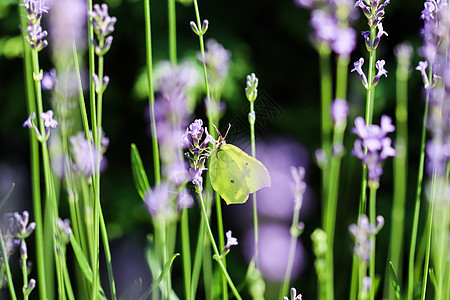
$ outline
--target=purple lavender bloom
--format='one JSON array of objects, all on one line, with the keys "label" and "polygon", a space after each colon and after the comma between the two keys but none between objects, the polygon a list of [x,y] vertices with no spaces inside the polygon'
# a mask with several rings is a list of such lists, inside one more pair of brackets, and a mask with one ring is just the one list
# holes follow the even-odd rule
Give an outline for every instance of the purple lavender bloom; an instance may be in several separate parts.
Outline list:
[{"label": "purple lavender bloom", "polygon": [[383,60],[378,60],[375,65],[378,71],[372,82],[372,86],[370,87],[373,87],[377,85],[379,81],[381,76],[384,75],[386,78],[388,72],[384,69],[385,61]]},{"label": "purple lavender bloom", "polygon": [[66,59],[67,55],[72,55],[74,41],[76,41],[77,49],[78,51],[82,51],[86,47],[85,37],[86,13],[86,1],[80,0],[60,0],[56,1],[52,1],[52,11],[49,15],[50,20],[49,23],[49,27],[52,34],[50,35],[53,54],[61,59]]},{"label": "purple lavender bloom", "polygon": [[88,14],[92,19],[91,21],[93,25],[95,32],[99,38],[103,38],[111,34],[115,30],[114,26],[117,20],[117,17],[110,17],[108,11],[108,5],[104,3],[101,6],[96,3],[93,7],[93,11],[89,11]]},{"label": "purple lavender bloom", "polygon": [[346,100],[342,99],[335,99],[331,104],[330,110],[331,116],[335,124],[341,124],[346,122],[348,113],[348,104]]},{"label": "purple lavender bloom", "polygon": [[356,35],[355,31],[351,28],[338,28],[337,30],[337,34],[331,46],[333,51],[339,55],[342,55],[349,56],[356,46]]},{"label": "purple lavender bloom", "polygon": [[24,122],[22,126],[25,127],[27,127],[31,129],[34,127],[35,127],[33,120],[37,117],[36,116],[35,112],[32,112],[25,122]]},{"label": "purple lavender bloom", "polygon": [[364,87],[368,88],[368,84],[366,76],[363,71],[362,68],[362,67],[364,63],[364,59],[361,57],[358,61],[354,62],[354,69],[351,70],[351,72],[356,71],[360,76],[362,82],[364,86]]},{"label": "purple lavender bloom", "polygon": [[101,145],[100,153],[95,147],[92,137],[92,133],[90,133],[90,141],[87,140],[83,132],[79,132],[77,135],[70,137],[71,151],[73,157],[74,163],[74,170],[83,174],[88,177],[92,175],[93,172],[98,172],[98,162],[100,158],[100,171],[104,170],[106,166],[106,161],[103,156],[109,143],[109,139],[105,137],[102,130]]},{"label": "purple lavender bloom", "polygon": [[185,188],[184,188],[180,190],[177,196],[177,207],[180,211],[186,208],[189,208],[193,206],[194,202],[194,200],[190,192]]},{"label": "purple lavender bloom", "polygon": [[338,30],[338,26],[336,17],[325,12],[324,10],[316,9],[311,14],[311,18],[310,23],[315,32],[315,38],[316,42],[321,43],[325,43],[330,45],[335,39],[337,35]]},{"label": "purple lavender bloom", "polygon": [[428,66],[428,62],[426,61],[419,61],[418,65],[415,69],[421,72],[421,74],[424,84],[424,86],[427,90],[430,86],[428,78],[428,75],[426,74],[426,70]]},{"label": "purple lavender bloom", "polygon": [[[394,131],[395,127],[392,125],[391,120],[388,116],[382,116],[381,121],[381,126],[375,125],[374,124],[366,125],[362,117],[357,117],[355,120],[355,127],[352,131],[359,136],[359,139],[355,140],[354,147],[352,153],[362,161],[368,167],[369,182],[379,183],[379,179],[383,172],[381,165],[387,157],[396,156],[396,151],[391,145],[391,139],[386,135],[389,133]],[[363,151],[366,147],[367,152]]]},{"label": "purple lavender bloom", "polygon": [[437,4],[435,0],[430,0],[432,1],[426,1],[424,4],[424,9],[421,13],[421,17],[420,18],[425,20],[434,19],[434,13],[437,9]]},{"label": "purple lavender bloom", "polygon": [[159,185],[151,190],[147,191],[145,194],[145,203],[147,208],[149,212],[153,218],[161,217],[166,218],[170,218],[174,217],[175,213],[175,209],[171,203],[171,198],[169,190],[169,184],[166,182],[164,182]]},{"label": "purple lavender bloom", "polygon": [[39,51],[46,47],[49,43],[44,39],[46,38],[48,34],[46,30],[42,30],[42,27],[40,26],[40,22],[38,22],[33,24],[33,23],[28,25],[27,28],[27,32],[28,34],[26,38],[30,46],[37,51]]},{"label": "purple lavender bloom", "polygon": [[232,237],[232,232],[233,231],[229,230],[226,232],[227,242],[225,246],[225,250],[223,251],[226,251],[230,249],[232,245],[238,245],[238,240],[234,237]]},{"label": "purple lavender bloom", "polygon": [[383,34],[387,36],[388,36],[388,33],[384,31],[382,23],[378,23],[377,27],[378,31],[378,32],[375,38],[374,39],[373,45],[373,49],[376,49],[378,45]]},{"label": "purple lavender bloom", "polygon": [[225,48],[214,39],[210,39],[206,41],[206,50],[204,58],[200,52],[198,55],[198,60],[206,64],[211,73],[210,76],[211,84],[216,85],[220,85],[222,81],[227,77],[228,71],[231,58],[231,52]]},{"label": "purple lavender bloom", "polygon": [[370,225],[369,218],[365,215],[360,215],[357,224],[351,224],[349,227],[349,232],[353,235],[356,244],[354,248],[354,251],[357,256],[365,262],[369,262],[370,258],[371,249],[374,247],[374,243],[370,239],[371,237],[376,235],[381,229],[384,224],[384,219],[382,216],[378,216],[376,221],[376,225]]},{"label": "purple lavender bloom", "polygon": [[[197,191],[201,191],[203,186],[202,173],[205,169],[205,162],[209,154],[209,144],[214,142],[214,138],[209,134],[207,128],[203,126],[203,122],[201,119],[197,119],[187,128],[185,133],[183,136],[183,148],[188,148],[189,152],[184,155],[188,158],[190,166],[189,172],[190,176],[189,180],[193,183]],[[205,133],[205,137],[203,141],[200,140],[203,138],[203,133]]]},{"label": "purple lavender bloom", "polygon": [[20,6],[24,6],[27,12],[27,19],[31,22],[35,23],[36,22],[42,18],[43,13],[48,13],[48,9],[50,8],[45,5],[44,0],[24,0],[23,3],[19,4]]},{"label": "purple lavender bloom", "polygon": [[43,90],[51,90],[54,88],[56,80],[56,69],[52,68],[49,72],[45,72],[42,79],[41,84]]},{"label": "purple lavender bloom", "polygon": [[309,8],[310,9],[316,4],[316,0],[294,0],[294,3],[301,7],[305,8]]},{"label": "purple lavender bloom", "polygon": [[58,123],[57,121],[53,119],[53,114],[54,114],[52,110],[49,110],[46,112],[41,113],[41,118],[42,118],[44,122],[44,126],[47,128],[57,128],[55,127],[59,124]]}]

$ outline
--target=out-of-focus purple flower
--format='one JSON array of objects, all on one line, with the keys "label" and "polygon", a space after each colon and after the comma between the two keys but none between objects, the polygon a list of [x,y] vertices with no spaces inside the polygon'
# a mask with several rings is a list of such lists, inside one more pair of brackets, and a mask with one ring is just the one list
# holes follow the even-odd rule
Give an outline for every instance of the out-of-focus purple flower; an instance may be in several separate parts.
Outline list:
[{"label": "out-of-focus purple flower", "polygon": [[153,218],[161,217],[166,218],[172,218],[175,214],[175,210],[171,201],[171,196],[169,192],[169,185],[167,182],[163,182],[151,190],[150,190],[145,193],[145,203],[147,208],[149,212]]},{"label": "out-of-focus purple flower", "polygon": [[56,69],[52,68],[49,72],[45,72],[42,79],[41,84],[43,90],[51,90],[54,88],[56,80]]},{"label": "out-of-focus purple flower", "polygon": [[351,72],[356,71],[359,75],[364,86],[364,87],[368,88],[368,84],[366,76],[363,71],[362,68],[362,67],[364,63],[364,59],[361,57],[358,61],[354,62],[354,69],[351,70]]},{"label": "out-of-focus purple flower", "polygon": [[316,0],[294,0],[295,1],[293,2],[301,7],[307,8],[311,9],[315,4]]},{"label": "out-of-focus purple flower", "polygon": [[58,123],[57,121],[53,119],[53,114],[54,114],[52,110],[49,110],[46,112],[41,113],[41,118],[42,118],[44,122],[44,126],[47,128],[57,128],[55,127],[59,124]]},{"label": "out-of-focus purple flower", "polygon": [[225,251],[229,250],[233,245],[238,245],[238,241],[237,238],[233,237],[232,236],[232,232],[233,231],[229,230],[226,232],[227,242],[225,246]]},{"label": "out-of-focus purple flower", "polygon": [[59,230],[57,234],[57,239],[62,245],[66,245],[70,240],[70,236],[71,236],[73,232],[70,224],[70,220],[69,219],[65,219],[57,218],[56,223],[57,227]]},{"label": "out-of-focus purple flower", "polygon": [[348,113],[348,104],[346,100],[337,98],[331,104],[330,110],[331,116],[335,124],[341,124],[346,122]]},{"label": "out-of-focus purple flower", "polygon": [[424,9],[421,13],[421,17],[419,18],[426,20],[430,19],[434,19],[434,13],[437,8],[437,4],[435,0],[430,0],[432,1],[426,1],[424,4]]},{"label": "out-of-focus purple flower", "polygon": [[339,55],[342,55],[349,56],[356,46],[356,33],[353,29],[348,27],[349,28],[338,28],[337,30],[337,34],[331,45],[333,51]]},{"label": "out-of-focus purple flower", "polygon": [[184,188],[180,190],[177,196],[177,204],[178,210],[182,210],[185,208],[189,208],[193,206],[194,202],[194,200],[190,192],[185,188]]},{"label": "out-of-focus purple flower", "polygon": [[[394,131],[395,127],[392,125],[391,120],[388,116],[382,116],[381,122],[381,126],[376,125],[374,124],[366,125],[362,117],[357,117],[355,120],[355,127],[352,131],[360,137],[355,141],[352,153],[362,161],[368,167],[369,182],[379,183],[379,178],[383,171],[381,165],[387,157],[396,156],[396,151],[391,145],[391,139],[386,135],[389,133]],[[367,152],[363,151],[366,147]]]},{"label": "out-of-focus purple flower", "polygon": [[430,176],[432,176],[435,171],[437,175],[441,175],[445,174],[447,163],[450,159],[450,140],[444,141],[440,141],[436,139],[427,142],[426,146],[427,162],[427,171]]},{"label": "out-of-focus purple flower", "polygon": [[369,262],[371,249],[374,247],[374,243],[372,242],[370,238],[378,233],[381,229],[384,224],[384,219],[381,215],[377,217],[375,226],[370,224],[369,219],[366,215],[361,215],[358,219],[358,224],[351,224],[349,227],[349,231],[352,235],[354,237],[356,245],[355,244],[354,250],[355,254],[366,263]]},{"label": "out-of-focus purple flower", "polygon": [[54,57],[59,57],[59,59],[67,59],[68,55],[72,55],[74,42],[76,41],[77,50],[82,52],[86,45],[85,38],[87,33],[85,26],[87,18],[86,17],[86,1],[80,0],[58,0],[56,1],[52,1],[51,12],[49,15],[49,26],[51,33],[50,38]]},{"label": "out-of-focus purple flower", "polygon": [[92,19],[91,21],[93,25],[95,32],[99,38],[103,38],[111,34],[115,30],[114,26],[117,20],[117,17],[110,17],[108,11],[108,5],[104,3],[102,5],[96,4],[93,7],[93,11],[89,11],[88,14]]},{"label": "out-of-focus purple flower", "polygon": [[329,45],[334,41],[337,35],[338,29],[337,18],[333,15],[329,14],[323,10],[317,9],[311,13],[311,18],[310,23],[315,32],[315,38],[316,42],[321,43],[325,43]]},{"label": "out-of-focus purple flower", "polygon": [[206,50],[204,58],[200,52],[197,57],[199,61],[205,63],[210,72],[208,73],[209,77],[208,79],[212,85],[220,85],[222,81],[227,77],[228,71],[231,58],[231,52],[225,48],[214,39],[210,39],[206,41]]},{"label": "out-of-focus purple flower", "polygon": [[76,135],[70,137],[71,151],[73,157],[74,163],[73,167],[75,171],[82,173],[86,176],[91,176],[93,172],[98,172],[98,162],[100,158],[100,172],[106,167],[106,161],[103,156],[109,143],[109,139],[105,137],[102,130],[101,144],[101,148],[100,153],[95,147],[92,137],[92,133],[90,133],[90,141],[87,140],[84,133],[80,132]]},{"label": "out-of-focus purple flower", "polygon": [[[258,265],[263,277],[271,281],[280,282],[284,280],[285,272],[287,267],[291,237],[289,227],[276,224],[261,224],[258,230],[259,234],[258,246],[259,260]],[[305,267],[307,259],[304,248],[300,240],[297,240],[291,279],[293,280],[298,277]],[[248,230],[244,236],[243,247],[245,258],[249,261],[253,258],[254,250],[254,235],[252,230]]]}]

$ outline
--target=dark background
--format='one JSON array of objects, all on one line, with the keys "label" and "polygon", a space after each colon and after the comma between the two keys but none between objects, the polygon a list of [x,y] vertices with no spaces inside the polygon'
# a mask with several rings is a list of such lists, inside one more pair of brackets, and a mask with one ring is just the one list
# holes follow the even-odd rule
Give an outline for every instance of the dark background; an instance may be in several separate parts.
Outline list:
[{"label": "dark background", "polygon": [[[310,42],[309,11],[298,7],[291,1],[199,1],[201,18],[209,20],[210,25],[205,38],[214,38],[232,52],[232,65],[223,98],[228,107],[220,124],[234,123],[245,124],[249,107],[244,92],[246,75],[254,72],[259,79],[260,98],[271,105],[274,113],[263,119],[257,119],[257,139],[276,149],[277,143],[290,143],[302,151],[299,161],[307,166],[307,180],[310,196],[308,213],[304,213],[305,233],[300,237],[305,249],[303,271],[293,284],[307,299],[314,298],[317,284],[309,235],[321,224],[320,193],[320,172],[313,160],[314,151],[320,147],[320,104],[318,56]],[[118,18],[112,47],[105,59],[105,73],[112,78],[104,99],[104,130],[111,141],[107,153],[108,167],[102,176],[102,201],[111,241],[118,293],[124,293],[140,276],[147,284],[151,277],[144,261],[145,235],[153,230],[150,218],[134,187],[129,160],[130,144],[134,142],[138,146],[149,174],[152,167],[151,145],[146,117],[147,100],[138,96],[134,86],[145,65],[144,8],[142,1],[132,0],[109,1],[110,15]],[[11,43],[20,41],[19,18],[16,2],[9,0],[0,2],[0,196],[4,195],[14,181],[16,185],[14,193],[2,212],[32,210],[30,187],[28,131],[20,126],[27,117],[23,70],[21,54]],[[386,7],[384,28],[390,35],[383,37],[376,56],[385,60],[389,76],[382,79],[376,90],[374,120],[377,124],[382,113],[394,117],[395,99],[395,72],[396,62],[392,51],[397,44],[407,41],[415,48],[412,67],[421,59],[416,50],[422,44],[419,32],[423,22],[419,19],[423,1],[394,1]],[[349,276],[339,276],[340,272],[346,275],[351,271],[351,239],[347,229],[349,224],[356,222],[360,180],[360,164],[350,153],[354,138],[349,129],[345,140],[347,153],[344,159],[336,229],[336,258],[336,299],[347,298],[349,283]],[[410,194],[407,200],[406,231],[409,232],[418,157],[418,147],[423,107],[420,73],[413,71],[410,82],[409,117],[410,138],[409,153]],[[377,259],[386,260],[392,198],[392,159],[386,163],[378,198],[378,214],[385,216],[386,224],[379,236]],[[177,41],[179,62],[186,57],[194,57],[198,49],[198,40],[189,27],[189,21],[195,19],[193,6],[177,3]],[[154,61],[168,59],[167,3],[163,1],[151,1]],[[242,218],[249,218],[250,205],[230,207],[224,206],[225,228],[231,227],[241,242],[245,233],[244,224],[251,228],[251,219],[242,223]],[[350,105],[349,126],[351,129],[355,116],[364,114],[365,92],[357,75],[350,73],[348,99]],[[234,247],[229,255],[230,273],[236,283],[242,282],[247,266],[242,242],[239,247]],[[174,264],[174,288],[181,294],[181,259]],[[45,70],[51,69],[50,47],[40,53],[41,67]],[[368,55],[359,35],[358,46],[352,55],[351,62]],[[267,299],[273,299],[278,292],[278,284],[267,281]],[[282,220],[262,215],[262,222],[290,225],[290,218]],[[353,26],[357,32],[368,29],[363,14]],[[196,111],[198,117],[204,117],[204,108],[200,99]],[[190,211],[193,220],[199,215],[195,205]],[[44,106],[49,107],[49,94],[44,94]],[[286,156],[286,152],[281,151],[268,159]],[[377,264],[381,269],[376,271],[382,275],[384,265]]]}]

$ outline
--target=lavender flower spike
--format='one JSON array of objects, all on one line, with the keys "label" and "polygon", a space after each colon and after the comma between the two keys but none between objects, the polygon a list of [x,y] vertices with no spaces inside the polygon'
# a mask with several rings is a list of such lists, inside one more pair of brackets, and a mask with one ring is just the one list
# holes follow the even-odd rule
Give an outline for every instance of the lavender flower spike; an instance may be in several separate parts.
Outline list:
[{"label": "lavender flower spike", "polygon": [[44,126],[47,128],[57,128],[55,127],[59,124],[58,123],[57,121],[53,119],[53,114],[54,114],[52,110],[49,110],[46,112],[41,113],[41,118],[42,118],[44,122]]},{"label": "lavender flower spike", "polygon": [[366,89],[368,88],[368,84],[366,76],[362,70],[362,67],[364,63],[364,58],[361,57],[358,61],[354,62],[354,69],[351,70],[351,72],[356,71],[360,76],[361,80],[363,84]]},{"label": "lavender flower spike", "polygon": [[108,11],[108,5],[104,3],[101,6],[96,3],[93,7],[93,11],[89,11],[88,14],[92,19],[92,22],[95,32],[99,38],[103,38],[107,36],[113,32],[115,28],[114,27],[115,24],[118,18],[114,17],[110,17]]}]

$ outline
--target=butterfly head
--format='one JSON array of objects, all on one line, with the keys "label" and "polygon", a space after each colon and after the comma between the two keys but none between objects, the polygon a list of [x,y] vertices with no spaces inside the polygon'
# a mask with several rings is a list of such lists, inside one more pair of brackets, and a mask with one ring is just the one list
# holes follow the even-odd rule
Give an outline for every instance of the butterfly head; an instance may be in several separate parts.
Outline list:
[{"label": "butterfly head", "polygon": [[231,125],[229,122],[228,127],[228,128],[224,136],[222,136],[220,132],[214,124],[212,124],[216,130],[218,134],[218,140],[216,142],[216,146],[218,147],[222,146],[226,144],[226,142],[225,140],[228,134],[231,127]]}]

